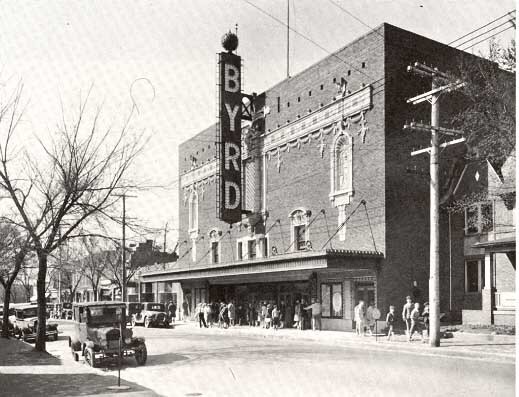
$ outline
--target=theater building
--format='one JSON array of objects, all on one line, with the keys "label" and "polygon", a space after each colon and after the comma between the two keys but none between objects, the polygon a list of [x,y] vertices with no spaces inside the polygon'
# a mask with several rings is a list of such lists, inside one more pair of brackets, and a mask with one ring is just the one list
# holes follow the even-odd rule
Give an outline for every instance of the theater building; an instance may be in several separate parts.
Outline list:
[{"label": "theater building", "polygon": [[[186,301],[192,310],[200,302],[234,299],[238,304],[268,300],[293,306],[295,301],[315,297],[322,301],[323,329],[350,330],[353,326],[353,310],[358,300],[374,301],[384,317],[390,303],[401,307],[416,281],[418,296],[427,301],[429,265],[429,159],[427,155],[410,157],[411,150],[429,146],[430,137],[424,133],[403,131],[405,121],[430,119],[430,107],[427,103],[419,106],[408,105],[405,100],[430,89],[430,82],[408,73],[406,67],[417,60],[446,71],[454,70],[461,58],[475,59],[471,55],[388,24],[384,24],[300,73],[284,80],[256,97],[255,118],[263,120],[251,129],[249,122],[243,122],[242,141],[242,203],[245,211],[240,222],[230,225],[219,220],[217,214],[217,179],[216,125],[207,128],[181,145],[179,151],[179,260],[166,268],[141,274],[141,289],[179,288],[179,301]],[[454,306],[442,297],[442,311],[462,309],[463,296],[457,296]],[[448,246],[442,246],[442,273],[449,271]],[[448,117],[451,104],[442,109],[442,117]],[[443,166],[449,167],[449,159],[442,158]]]}]

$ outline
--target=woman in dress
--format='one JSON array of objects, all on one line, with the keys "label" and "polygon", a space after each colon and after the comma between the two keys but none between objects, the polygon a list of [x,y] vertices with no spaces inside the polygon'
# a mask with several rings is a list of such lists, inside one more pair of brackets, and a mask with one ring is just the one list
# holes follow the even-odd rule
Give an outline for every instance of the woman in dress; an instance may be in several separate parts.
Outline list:
[{"label": "woman in dress", "polygon": [[294,328],[301,329],[301,311],[302,309],[299,300],[296,300],[296,302],[294,310]]}]

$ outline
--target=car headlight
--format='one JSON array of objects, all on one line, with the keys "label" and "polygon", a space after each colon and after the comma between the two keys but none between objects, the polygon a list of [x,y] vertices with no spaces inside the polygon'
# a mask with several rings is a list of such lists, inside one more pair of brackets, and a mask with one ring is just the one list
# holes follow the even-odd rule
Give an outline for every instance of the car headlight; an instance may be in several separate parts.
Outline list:
[{"label": "car headlight", "polygon": [[127,339],[126,337],[124,341],[125,343],[126,344],[130,344],[131,342],[131,337],[127,337]]}]

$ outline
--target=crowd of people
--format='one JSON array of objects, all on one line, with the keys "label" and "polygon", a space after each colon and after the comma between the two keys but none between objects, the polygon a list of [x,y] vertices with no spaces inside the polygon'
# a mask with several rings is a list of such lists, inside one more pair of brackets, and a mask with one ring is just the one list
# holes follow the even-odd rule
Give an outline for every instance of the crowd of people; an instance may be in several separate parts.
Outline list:
[{"label": "crowd of people", "polygon": [[246,325],[252,327],[259,327],[276,330],[280,328],[295,328],[301,330],[310,329],[317,330],[321,330],[321,305],[318,300],[313,298],[311,304],[308,306],[304,299],[300,301],[297,299],[294,305],[287,305],[282,300],[278,306],[274,300],[247,303],[242,305],[236,305],[235,301],[225,302],[212,302],[208,303],[202,302],[196,306],[195,317],[199,324],[200,328],[207,328],[215,326],[222,328],[227,328],[238,325]]},{"label": "crowd of people", "polygon": [[[413,336],[417,333],[421,338],[424,343],[429,334],[429,303],[425,301],[423,311],[421,311],[419,302],[413,302],[411,296],[406,296],[406,302],[403,306],[402,315],[402,319],[406,326],[405,333],[409,342],[413,341]],[[372,300],[366,309],[364,300],[360,300],[358,304],[354,309],[354,319],[356,326],[356,333],[360,336],[364,336],[367,334],[372,335],[377,319],[374,315],[376,309]],[[395,315],[395,306],[391,305],[386,316],[387,340],[390,341],[394,335],[394,327],[397,319]]]}]

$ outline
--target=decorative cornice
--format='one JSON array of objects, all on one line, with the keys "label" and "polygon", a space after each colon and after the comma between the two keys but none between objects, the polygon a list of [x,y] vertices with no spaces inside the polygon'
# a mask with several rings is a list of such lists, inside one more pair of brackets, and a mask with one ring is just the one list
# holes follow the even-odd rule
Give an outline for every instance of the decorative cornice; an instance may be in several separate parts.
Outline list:
[{"label": "decorative cornice", "polygon": [[306,137],[307,135],[338,121],[362,113],[363,141],[365,132],[365,121],[363,112],[371,108],[372,104],[372,86],[367,86],[345,97],[342,97],[310,114],[305,116],[300,119],[266,134],[264,144],[263,152],[266,153],[274,150],[293,141]]},{"label": "decorative cornice", "polygon": [[185,188],[195,184],[212,177],[216,174],[217,170],[217,160],[215,159],[208,162],[203,165],[191,170],[187,172],[181,176],[181,188]]}]

